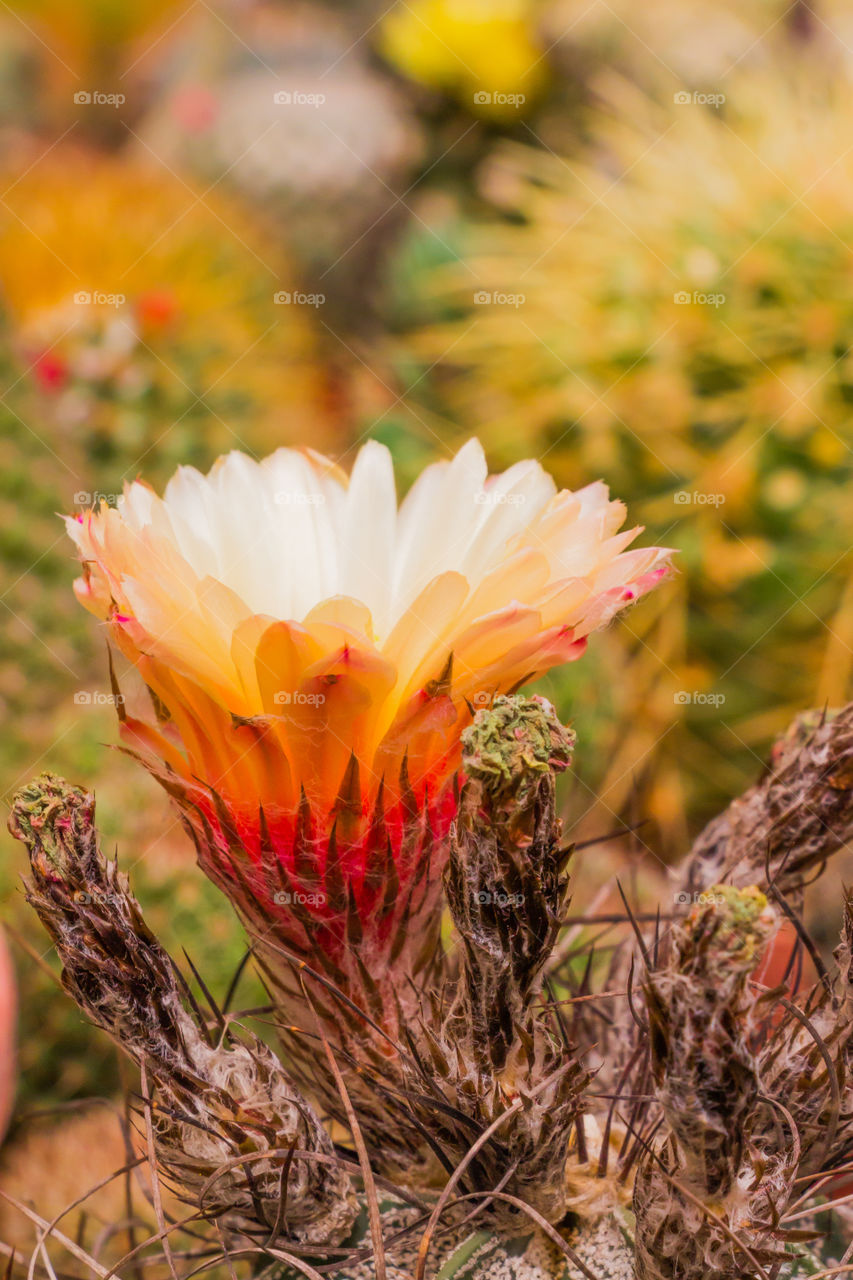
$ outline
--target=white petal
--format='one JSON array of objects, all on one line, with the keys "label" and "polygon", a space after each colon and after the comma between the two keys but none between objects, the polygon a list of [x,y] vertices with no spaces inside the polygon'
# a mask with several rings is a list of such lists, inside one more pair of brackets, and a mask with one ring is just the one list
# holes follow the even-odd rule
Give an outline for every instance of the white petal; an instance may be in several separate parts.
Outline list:
[{"label": "white petal", "polygon": [[397,510],[393,465],[389,449],[378,442],[370,440],[359,452],[351,475],[344,518],[338,586],[338,593],[353,596],[368,604],[377,632],[385,633],[389,620],[389,608],[393,587]]},{"label": "white petal", "polygon": [[480,441],[472,439],[460,450],[449,464],[442,464],[434,469],[429,481],[416,495],[416,501],[404,503],[400,520],[404,543],[398,553],[399,567],[397,575],[400,593],[394,602],[397,617],[437,573],[460,568],[478,530],[488,517],[487,508],[477,499],[483,492],[487,477],[487,465]]}]

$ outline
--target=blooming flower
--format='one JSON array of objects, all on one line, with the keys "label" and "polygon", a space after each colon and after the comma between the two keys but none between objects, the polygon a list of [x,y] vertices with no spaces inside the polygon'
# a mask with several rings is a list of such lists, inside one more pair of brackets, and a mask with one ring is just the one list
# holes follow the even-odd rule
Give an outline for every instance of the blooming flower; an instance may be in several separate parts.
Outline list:
[{"label": "blooming flower", "polygon": [[398,509],[390,453],[375,441],[361,448],[350,477],[320,454],[281,449],[259,463],[236,451],[219,461],[207,476],[181,467],[160,498],[142,482],[126,486],[121,503],[67,519],[85,567],[75,587],[82,602],[106,622],[118,647],[138,668],[156,700],[158,726],[124,715],[122,735],[175,796],[195,837],[202,867],[225,889],[254,927],[342,979],[357,973],[382,977],[399,957],[415,969],[432,955],[444,839],[455,812],[460,736],[478,706],[583,653],[589,634],[650,587],[667,571],[667,552],[659,548],[626,549],[638,530],[618,531],[626,512],[601,483],[561,494],[538,463],[529,460],[489,478],[482,447],[473,439],[452,460],[427,467]]}]

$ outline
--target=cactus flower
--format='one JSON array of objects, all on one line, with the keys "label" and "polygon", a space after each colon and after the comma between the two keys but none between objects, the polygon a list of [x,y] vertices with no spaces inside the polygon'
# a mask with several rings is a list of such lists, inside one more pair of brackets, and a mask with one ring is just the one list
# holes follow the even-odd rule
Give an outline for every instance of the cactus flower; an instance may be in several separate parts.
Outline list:
[{"label": "cactus flower", "polygon": [[619,531],[626,512],[601,483],[561,493],[538,463],[529,460],[489,478],[482,448],[473,439],[452,460],[429,465],[398,508],[390,453],[375,441],[360,449],[350,477],[320,454],[281,449],[259,463],[237,452],[220,460],[206,477],[184,466],[159,498],[145,483],[128,484],[117,507],[102,506],[66,521],[85,568],[75,587],[80,600],[104,621],[117,647],[135,664],[155,698],[157,726],[122,713],[122,738],[166,784],[195,836],[202,865],[251,922],[303,957],[320,957],[337,980],[352,962],[351,943],[359,943],[359,972],[384,975],[395,958],[431,947],[431,931],[409,924],[434,917],[444,840],[457,806],[452,780],[460,761],[460,737],[478,707],[584,652],[588,635],[666,574],[668,552],[659,548],[627,549],[639,530]]}]

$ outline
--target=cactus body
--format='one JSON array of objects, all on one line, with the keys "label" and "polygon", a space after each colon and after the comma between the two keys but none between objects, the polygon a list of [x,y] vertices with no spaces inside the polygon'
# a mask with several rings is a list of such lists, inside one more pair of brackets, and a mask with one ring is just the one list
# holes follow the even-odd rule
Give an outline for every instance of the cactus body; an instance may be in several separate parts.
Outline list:
[{"label": "cactus body", "polygon": [[[493,1228],[477,1229],[476,1223],[465,1224],[440,1235],[431,1245],[425,1275],[432,1280],[528,1280],[586,1280],[584,1271],[567,1259],[558,1246],[539,1230],[527,1231],[520,1221],[516,1235],[495,1232]],[[634,1263],[633,1243],[627,1219],[614,1213],[566,1232],[565,1239],[581,1263],[599,1280],[632,1280]],[[402,1247],[389,1249],[386,1258],[387,1280],[414,1280],[423,1226],[415,1228]],[[418,1213],[383,1206],[383,1226],[388,1237],[418,1217]],[[375,1280],[376,1270],[372,1258],[334,1272],[335,1280]],[[349,1243],[370,1243],[364,1213],[358,1222],[356,1233]],[[297,1280],[297,1272],[286,1271],[280,1280]]]},{"label": "cactus body", "polygon": [[[328,1274],[342,1280],[786,1280],[831,1274],[845,1248],[827,1232],[826,1201],[844,1203],[844,1179],[853,1167],[853,892],[844,895],[841,941],[815,988],[791,1001],[786,985],[769,990],[758,976],[762,954],[785,918],[794,918],[805,877],[853,837],[853,706],[806,724],[776,752],[770,773],[701,835],[684,867],[675,911],[645,934],[627,906],[636,930],[606,975],[610,1014],[592,1029],[586,1012],[601,995],[554,953],[568,906],[570,855],[555,808],[555,774],[569,765],[573,742],[545,700],[512,695],[477,713],[463,740],[464,771],[443,885],[456,951],[440,955],[395,1044],[374,1018],[384,1051],[358,1057],[357,1045],[331,1044],[318,1016],[313,1079],[297,1079],[266,1043],[227,1020],[213,1002],[205,1014],[177,967],[148,929],[125,877],[98,847],[92,795],[47,774],[16,795],[9,826],[29,848],[32,874],[26,891],[63,960],[63,984],[89,1018],[114,1038],[143,1073],[143,1111],[151,1110],[154,1154],[161,1173],[231,1252],[273,1262],[276,1280]],[[301,963],[306,1004],[316,1014],[310,990],[334,991]],[[340,1090],[342,1121],[314,1103]],[[371,1177],[381,1192],[378,1223],[370,1224]]]},{"label": "cactus body", "polygon": [[[636,1262],[632,1214],[618,1210],[592,1221],[582,1222],[564,1233],[566,1242],[577,1257],[578,1265],[567,1259],[558,1246],[539,1230],[501,1233],[469,1224],[444,1232],[431,1246],[425,1271],[426,1280],[590,1280],[636,1280]],[[386,1280],[414,1280],[423,1228],[422,1221],[400,1247],[386,1250]],[[825,1270],[827,1263],[814,1254],[800,1250],[781,1270],[778,1280],[804,1280]],[[383,1234],[388,1238],[418,1220],[418,1211],[382,1204]],[[372,1256],[334,1271],[334,1280],[376,1280],[376,1268]],[[348,1244],[369,1251],[369,1233],[366,1213],[363,1208]],[[286,1269],[277,1280],[300,1280],[298,1271]],[[677,1280],[680,1273],[676,1269],[672,1276]]]}]

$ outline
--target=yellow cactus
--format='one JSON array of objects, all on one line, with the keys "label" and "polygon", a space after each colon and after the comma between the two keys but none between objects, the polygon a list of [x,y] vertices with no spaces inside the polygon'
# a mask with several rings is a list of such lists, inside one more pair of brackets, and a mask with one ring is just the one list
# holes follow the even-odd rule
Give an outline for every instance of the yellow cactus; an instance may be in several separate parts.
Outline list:
[{"label": "yellow cactus", "polygon": [[[476,430],[498,462],[520,448],[534,448],[564,484],[595,473],[628,495],[657,536],[680,545],[689,574],[683,642],[665,652],[638,644],[647,694],[664,679],[664,729],[685,714],[689,730],[665,735],[663,751],[689,752],[694,806],[718,797],[798,702],[841,699],[849,676],[849,663],[837,660],[850,640],[847,551],[853,531],[850,503],[853,307],[850,300],[853,166],[848,137],[851,88],[800,72],[732,76],[723,103],[711,104],[673,88],[663,106],[619,79],[600,86],[609,108],[595,117],[588,151],[566,159],[521,146],[503,148],[485,176],[486,193],[510,217],[475,227],[456,263],[428,282],[432,305],[443,305],[445,318],[408,337],[405,354],[437,367],[416,388],[436,430]],[[633,786],[630,769],[611,804]],[[705,683],[695,682],[696,666],[708,672]]]},{"label": "yellow cactus", "polygon": [[[1,214],[0,287],[12,347],[62,423],[81,424],[119,447],[123,432],[135,460],[153,439],[168,457],[172,448],[209,451],[244,439],[254,450],[292,430],[317,429],[322,392],[312,308],[276,304],[282,290],[293,290],[292,270],[278,243],[257,227],[239,203],[193,188],[167,172],[135,160],[101,156],[61,145],[29,166],[16,164]],[[190,443],[181,438],[206,404],[211,409],[202,438],[196,423]]]}]

